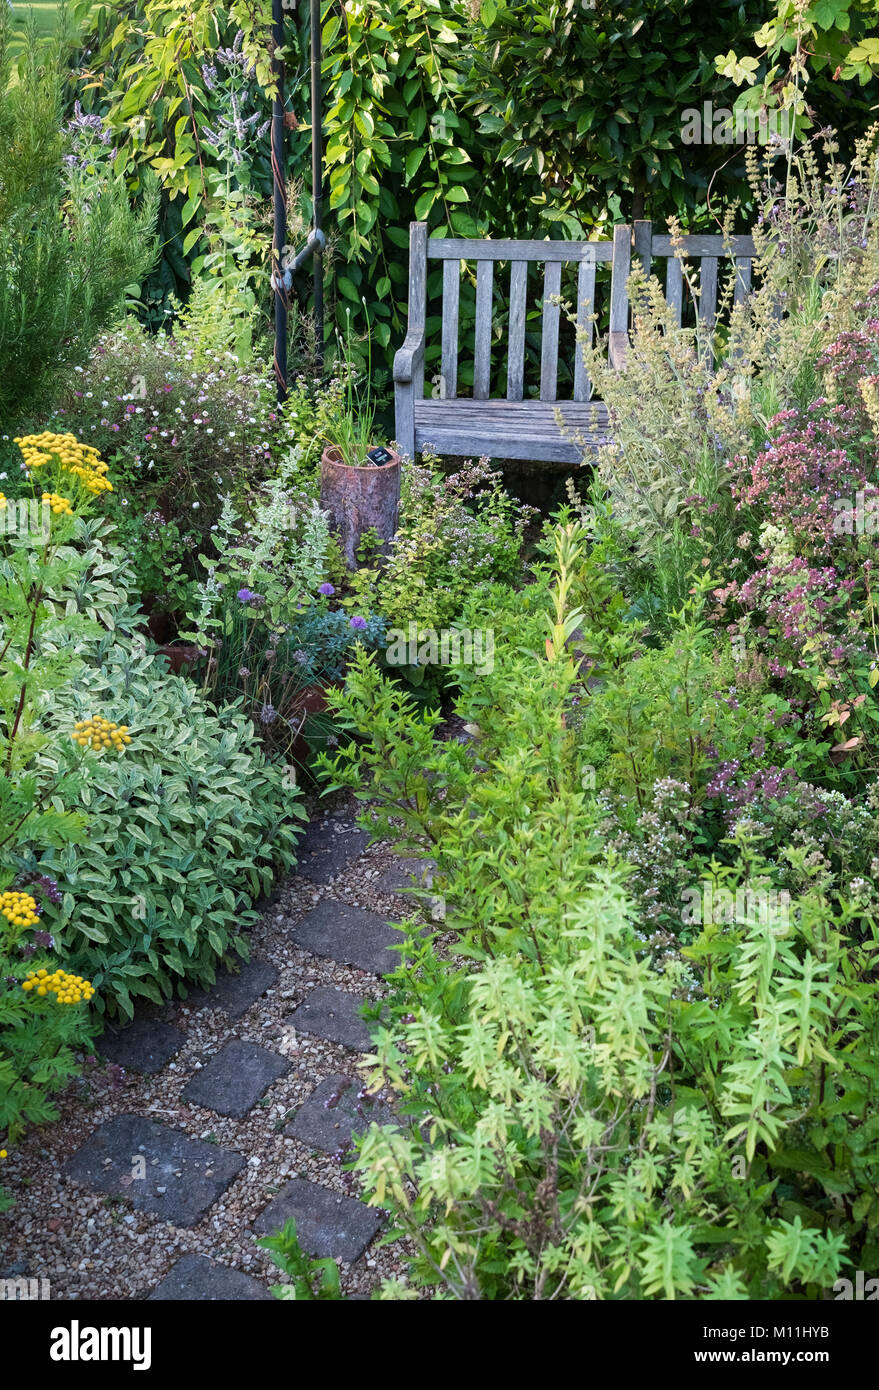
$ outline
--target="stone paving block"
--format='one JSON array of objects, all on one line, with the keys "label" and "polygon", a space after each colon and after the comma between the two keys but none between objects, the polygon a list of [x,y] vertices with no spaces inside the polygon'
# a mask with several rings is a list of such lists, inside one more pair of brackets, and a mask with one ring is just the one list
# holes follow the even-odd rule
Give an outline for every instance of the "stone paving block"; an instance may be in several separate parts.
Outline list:
[{"label": "stone paving block", "polygon": [[381,1213],[356,1199],[341,1196],[319,1185],[297,1178],[289,1181],[256,1219],[253,1229],[259,1235],[275,1234],[291,1218],[295,1220],[297,1233],[302,1248],[312,1257],[341,1259],[350,1265],[361,1256],[382,1225]]},{"label": "stone paving block", "polygon": [[360,1010],[366,1001],[363,997],[326,987],[320,987],[313,990],[285,1022],[295,1029],[360,1052],[369,1052],[373,1050],[368,1027],[360,1015]]},{"label": "stone paving block", "polygon": [[99,1053],[109,1061],[128,1070],[144,1074],[154,1074],[162,1070],[180,1050],[186,1041],[186,1034],[171,1025],[154,1019],[136,1018],[133,1022],[122,1027],[108,1026],[95,1044]]},{"label": "stone paving block", "polygon": [[327,825],[312,822],[297,846],[297,862],[294,871],[315,883],[328,884],[363,853],[369,842],[369,834],[358,829],[339,831],[332,828],[332,822]]},{"label": "stone paving block", "polygon": [[400,964],[400,954],[387,949],[391,944],[402,941],[402,935],[381,916],[366,910],[330,900],[323,900],[289,932],[293,942],[316,955],[354,966],[379,976],[389,973]]},{"label": "stone paving block", "polygon": [[107,1120],[66,1162],[62,1172],[91,1189],[130,1201],[137,1210],[156,1214],[177,1227],[193,1226],[244,1167],[245,1161],[241,1154],[195,1139],[163,1125],[129,1114]]},{"label": "stone paving block", "polygon": [[221,1049],[206,1066],[192,1077],[183,1091],[183,1098],[225,1116],[243,1117],[275,1081],[289,1069],[289,1062],[276,1053],[249,1042],[234,1039]]},{"label": "stone paving block", "polygon": [[275,1301],[268,1288],[252,1277],[242,1272],[214,1262],[203,1255],[189,1254],[179,1259],[168,1274],[148,1296],[148,1301]]},{"label": "stone paving block", "polygon": [[270,988],[275,985],[279,977],[278,969],[270,962],[260,959],[253,959],[248,962],[240,962],[240,968],[233,973],[222,969],[218,970],[215,985],[209,990],[196,989],[189,994],[190,1002],[197,1007],[205,1006],[224,1010],[231,1019],[238,1019]]},{"label": "stone paving block", "polygon": [[333,1154],[350,1141],[353,1135],[363,1133],[372,1122],[382,1125],[395,1123],[395,1115],[386,1103],[358,1097],[362,1085],[360,1081],[341,1075],[334,1075],[323,1080],[299,1109],[294,1119],[285,1129],[285,1136],[298,1139],[313,1149]]},{"label": "stone paving block", "polygon": [[401,857],[392,865],[383,871],[375,881],[374,886],[380,891],[386,893],[403,893],[414,887],[430,888],[432,875],[436,868],[435,860]]}]

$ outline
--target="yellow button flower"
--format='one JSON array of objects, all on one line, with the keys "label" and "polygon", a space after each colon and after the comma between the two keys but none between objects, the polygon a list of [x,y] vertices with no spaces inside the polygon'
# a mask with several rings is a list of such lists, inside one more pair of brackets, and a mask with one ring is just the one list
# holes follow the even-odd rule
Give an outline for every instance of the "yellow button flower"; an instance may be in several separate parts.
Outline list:
[{"label": "yellow button flower", "polygon": [[39,923],[39,916],[36,911],[37,905],[36,901],[30,894],[18,891],[7,891],[0,894],[0,915],[5,916],[11,925],[23,927],[33,926]]},{"label": "yellow button flower", "polygon": [[71,737],[81,748],[90,747],[96,750],[107,748],[113,748],[120,753],[132,740],[129,734],[127,725],[119,725],[102,717],[98,716],[76,722]]}]

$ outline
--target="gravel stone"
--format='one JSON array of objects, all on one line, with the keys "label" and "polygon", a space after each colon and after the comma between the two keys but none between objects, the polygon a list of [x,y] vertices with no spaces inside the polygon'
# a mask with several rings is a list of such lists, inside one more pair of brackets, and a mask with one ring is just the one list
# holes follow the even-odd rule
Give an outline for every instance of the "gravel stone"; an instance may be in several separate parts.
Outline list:
[{"label": "gravel stone", "polygon": [[[128,1113],[107,1121],[64,1165],[64,1174],[91,1188],[115,1197],[129,1199],[136,1210],[156,1213],[176,1225],[187,1227],[194,1224],[219,1197],[245,1164],[242,1155],[188,1138],[185,1134]],[[143,1178],[135,1175],[136,1157],[141,1144],[145,1155],[157,1159],[156,1165],[147,1166]]]},{"label": "gravel stone", "polygon": [[241,1118],[251,1109],[269,1087],[289,1069],[289,1062],[277,1054],[250,1042],[237,1040],[229,1043],[200,1071],[190,1080],[183,1092],[184,1099],[223,1115]]},{"label": "gravel stone", "polygon": [[303,1249],[313,1257],[341,1259],[350,1264],[359,1259],[382,1225],[380,1213],[363,1203],[347,1197],[340,1197],[326,1188],[305,1180],[296,1178],[289,1181],[257,1219],[254,1228],[258,1235],[274,1234],[291,1218],[296,1222],[297,1235]]},{"label": "gravel stone", "polygon": [[246,963],[241,963],[240,969],[234,973],[226,971],[218,972],[215,986],[209,991],[194,991],[190,997],[196,1004],[224,1010],[230,1019],[238,1019],[269,989],[278,982],[278,969],[264,959],[252,959]]},{"label": "gravel stone", "polygon": [[95,1044],[96,1048],[107,1060],[128,1070],[151,1075],[161,1071],[186,1043],[186,1034],[171,1025],[154,1019],[136,1018],[133,1022],[119,1029],[109,1024]]},{"label": "gravel stone", "polygon": [[323,1080],[297,1113],[293,1121],[284,1131],[285,1135],[298,1139],[312,1148],[333,1155],[356,1134],[363,1133],[372,1122],[382,1125],[395,1124],[395,1117],[387,1104],[365,1097],[358,1099],[362,1084],[351,1077],[337,1074]]},{"label": "gravel stone", "polygon": [[388,949],[394,943],[400,941],[400,933],[378,914],[341,902],[323,900],[290,932],[291,940],[318,956],[329,957],[380,976],[390,973],[399,965],[399,954]]},{"label": "gravel stone", "polygon": [[251,1276],[242,1272],[214,1262],[201,1255],[186,1255],[177,1261],[170,1272],[148,1296],[150,1301],[275,1301],[268,1289]]},{"label": "gravel stone", "polygon": [[305,998],[299,1007],[286,1021],[287,1026],[308,1034],[314,1035],[359,1052],[369,1053],[373,1050],[369,1027],[360,1015],[360,1011],[366,1001],[364,997],[348,994],[342,991],[322,987],[314,990]]},{"label": "gravel stone", "polygon": [[326,885],[335,879],[355,860],[361,856],[369,841],[368,833],[356,829],[339,832],[319,822],[311,822],[297,848],[298,856],[296,872],[316,884]]}]

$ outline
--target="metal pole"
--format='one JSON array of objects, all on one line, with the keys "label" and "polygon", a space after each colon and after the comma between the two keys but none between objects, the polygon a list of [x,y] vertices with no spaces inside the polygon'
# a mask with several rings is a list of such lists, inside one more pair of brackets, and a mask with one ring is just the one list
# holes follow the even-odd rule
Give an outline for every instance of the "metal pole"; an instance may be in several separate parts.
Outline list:
[{"label": "metal pole", "polygon": [[[321,9],[320,0],[310,0],[311,58],[312,179],[313,207],[313,230],[319,233],[322,229],[323,176],[322,171],[322,94],[321,71],[322,54],[321,31]],[[315,325],[317,364],[320,369],[323,365],[324,344],[323,263],[321,251],[322,238],[318,238],[314,253],[313,308]]]},{"label": "metal pole", "polygon": [[273,72],[277,86],[273,105],[271,135],[271,159],[273,178],[274,225],[271,263],[272,283],[274,292],[275,328],[274,364],[278,401],[283,402],[287,396],[287,326],[289,299],[284,277],[283,259],[287,233],[286,218],[286,136],[284,118],[284,64],[276,55],[283,45],[283,0],[272,0]]}]

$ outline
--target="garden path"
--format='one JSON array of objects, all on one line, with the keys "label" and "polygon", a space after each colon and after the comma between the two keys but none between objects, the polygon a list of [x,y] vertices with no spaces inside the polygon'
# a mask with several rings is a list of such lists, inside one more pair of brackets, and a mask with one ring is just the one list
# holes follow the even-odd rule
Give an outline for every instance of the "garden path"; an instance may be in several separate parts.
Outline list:
[{"label": "garden path", "polygon": [[291,1216],[307,1253],[339,1259],[345,1295],[366,1298],[384,1275],[400,1272],[400,1251],[374,1247],[383,1216],[357,1198],[354,1175],[342,1171],[341,1160],[353,1130],[393,1118],[385,1102],[363,1097],[356,1064],[371,1042],[358,1012],[362,1001],[382,998],[382,978],[400,959],[389,947],[402,939],[391,924],[414,911],[407,889],[424,862],[396,858],[387,844],[371,845],[353,821],[354,804],[345,802],[308,825],[296,870],[281,883],[251,936],[252,958],[237,974],[222,974],[213,990],[140,1012],[130,1026],[109,1028],[95,1045],[99,1056],[83,1084],[64,1095],[61,1122],[28,1135],[15,1157],[27,1186],[8,1173],[17,1202],[8,1215],[2,1275],[49,1278],[53,1299],[267,1299],[281,1276],[254,1238],[275,1232]]}]

